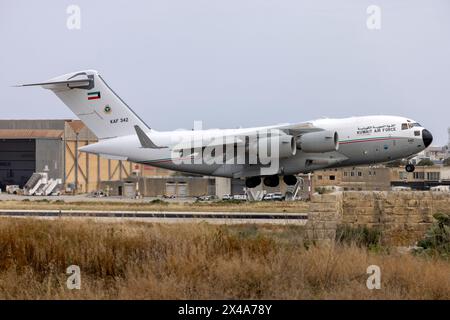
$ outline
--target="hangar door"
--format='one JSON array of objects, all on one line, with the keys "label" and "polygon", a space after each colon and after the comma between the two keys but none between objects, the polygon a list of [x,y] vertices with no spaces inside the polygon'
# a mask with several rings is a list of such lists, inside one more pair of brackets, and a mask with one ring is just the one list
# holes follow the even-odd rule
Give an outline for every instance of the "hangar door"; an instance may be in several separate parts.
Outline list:
[{"label": "hangar door", "polygon": [[34,139],[2,139],[0,142],[0,188],[4,191],[6,185],[14,184],[23,187],[23,186],[35,171],[36,161],[36,145]]},{"label": "hangar door", "polygon": [[177,189],[177,197],[187,197],[188,195],[188,190],[186,182],[178,182]]},{"label": "hangar door", "polygon": [[176,196],[176,183],[171,182],[167,182],[166,185],[166,190],[165,195],[168,196]]}]

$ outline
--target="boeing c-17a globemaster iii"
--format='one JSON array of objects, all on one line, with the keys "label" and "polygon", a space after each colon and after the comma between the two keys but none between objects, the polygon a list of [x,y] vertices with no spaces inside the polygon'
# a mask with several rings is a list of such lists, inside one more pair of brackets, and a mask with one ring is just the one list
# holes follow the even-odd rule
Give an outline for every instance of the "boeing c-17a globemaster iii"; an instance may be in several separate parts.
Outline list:
[{"label": "boeing c-17a globemaster iii", "polygon": [[[60,76],[41,83],[25,84],[20,86],[41,86],[54,92],[98,138],[98,142],[80,148],[80,151],[97,154],[108,158],[125,160],[188,173],[244,179],[248,188],[257,187],[262,181],[265,185],[273,187],[278,185],[281,178],[288,185],[295,185],[297,181],[295,175],[320,169],[373,164],[408,158],[425,149],[431,144],[433,138],[430,132],[414,120],[399,116],[367,116],[338,119],[323,119],[291,124],[283,124],[261,127],[228,129],[158,131],[149,127],[132,110],[106,83],[96,70],[86,70]],[[407,164],[405,169],[409,172],[415,171],[413,164]]]}]

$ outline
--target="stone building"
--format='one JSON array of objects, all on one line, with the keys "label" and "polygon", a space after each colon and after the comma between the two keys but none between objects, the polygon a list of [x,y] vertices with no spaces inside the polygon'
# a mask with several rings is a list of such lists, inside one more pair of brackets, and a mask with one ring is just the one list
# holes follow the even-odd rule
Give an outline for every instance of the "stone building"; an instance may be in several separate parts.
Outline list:
[{"label": "stone building", "polygon": [[432,166],[417,166],[413,173],[407,173],[404,167],[389,167],[379,166],[373,167],[369,166],[363,167],[347,167],[343,168],[319,170],[314,172],[313,177],[313,190],[323,187],[332,186],[336,186],[340,187],[345,191],[386,191],[398,186],[407,187],[418,190],[427,190],[431,187],[441,185],[450,185],[450,167],[438,165]]},{"label": "stone building", "polygon": [[313,173],[313,189],[329,186],[339,186],[345,191],[351,191],[376,190],[381,191],[386,190],[390,190],[391,186],[391,173],[390,168],[383,167],[350,167],[319,170]]}]

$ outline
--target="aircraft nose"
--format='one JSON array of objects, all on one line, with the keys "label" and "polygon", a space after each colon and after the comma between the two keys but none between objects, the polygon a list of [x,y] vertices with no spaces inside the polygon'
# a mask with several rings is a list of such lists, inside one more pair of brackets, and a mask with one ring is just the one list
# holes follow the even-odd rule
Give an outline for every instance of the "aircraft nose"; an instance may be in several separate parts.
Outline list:
[{"label": "aircraft nose", "polygon": [[432,143],[433,139],[433,137],[431,133],[427,129],[423,129],[422,134],[422,136],[425,147],[427,147]]}]

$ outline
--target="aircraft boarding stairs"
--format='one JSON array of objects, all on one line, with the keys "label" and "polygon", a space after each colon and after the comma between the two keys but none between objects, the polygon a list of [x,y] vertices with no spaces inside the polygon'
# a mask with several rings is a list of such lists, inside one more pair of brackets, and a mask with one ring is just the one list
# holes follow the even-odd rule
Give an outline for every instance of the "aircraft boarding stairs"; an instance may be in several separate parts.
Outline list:
[{"label": "aircraft boarding stairs", "polygon": [[27,182],[24,187],[24,195],[49,195],[57,189],[61,185],[62,181],[61,179],[48,179],[48,175],[47,172],[38,172],[33,174]]},{"label": "aircraft boarding stairs", "polygon": [[304,180],[303,179],[298,177],[297,179],[297,183],[295,185],[287,186],[287,189],[285,194],[285,198],[287,201],[291,201],[296,200],[300,189],[303,187]]},{"label": "aircraft boarding stairs", "polygon": [[62,181],[61,179],[49,179],[47,184],[42,188],[43,195],[50,195],[60,184],[61,186]]},{"label": "aircraft boarding stairs", "polygon": [[41,183],[42,177],[40,173],[33,173],[32,175],[26,183],[23,189],[24,189],[24,194],[26,195],[30,195],[34,194],[36,190],[40,187]]}]

